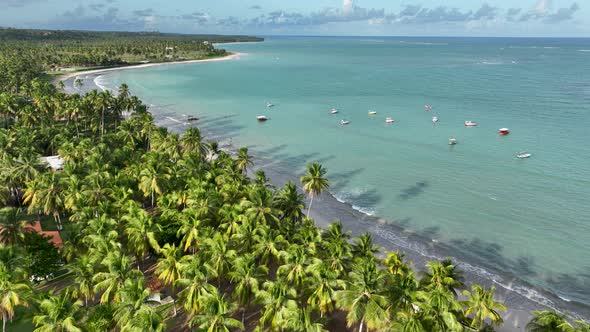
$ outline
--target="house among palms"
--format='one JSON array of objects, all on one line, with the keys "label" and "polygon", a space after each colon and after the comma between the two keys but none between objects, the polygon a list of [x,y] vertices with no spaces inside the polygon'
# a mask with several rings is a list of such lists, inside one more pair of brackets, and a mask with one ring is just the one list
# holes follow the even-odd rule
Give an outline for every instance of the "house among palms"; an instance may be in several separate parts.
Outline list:
[{"label": "house among palms", "polygon": [[63,166],[64,162],[63,158],[60,156],[49,156],[47,157],[41,157],[39,158],[40,162],[45,164],[52,169],[52,170],[57,171],[63,170]]},{"label": "house among palms", "polygon": [[35,222],[31,224],[26,226],[25,228],[27,231],[34,232],[38,234],[48,238],[48,241],[54,245],[57,249],[61,249],[63,246],[63,242],[61,237],[59,231],[43,231],[42,229],[41,222],[39,221],[35,221]]}]

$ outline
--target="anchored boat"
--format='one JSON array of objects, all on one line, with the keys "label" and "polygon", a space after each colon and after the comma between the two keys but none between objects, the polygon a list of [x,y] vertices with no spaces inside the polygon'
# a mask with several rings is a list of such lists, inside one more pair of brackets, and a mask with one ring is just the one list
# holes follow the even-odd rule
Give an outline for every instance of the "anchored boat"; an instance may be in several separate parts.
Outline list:
[{"label": "anchored boat", "polygon": [[498,132],[499,135],[502,136],[508,135],[510,132],[511,131],[507,128],[500,128]]},{"label": "anchored boat", "polygon": [[465,121],[464,124],[467,127],[474,127],[478,125],[476,122],[471,121],[467,120],[469,121]]},{"label": "anchored boat", "polygon": [[389,118],[388,116],[385,120],[386,123],[392,123],[396,121],[392,118],[390,116]]},{"label": "anchored boat", "polygon": [[270,120],[265,116],[257,116],[257,120],[260,122],[264,122],[268,120]]}]

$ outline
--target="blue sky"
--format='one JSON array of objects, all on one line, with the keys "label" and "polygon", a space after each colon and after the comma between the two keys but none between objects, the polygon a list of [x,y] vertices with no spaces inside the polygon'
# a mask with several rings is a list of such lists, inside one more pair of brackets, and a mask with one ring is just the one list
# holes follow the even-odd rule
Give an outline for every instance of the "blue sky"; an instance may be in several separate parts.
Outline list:
[{"label": "blue sky", "polygon": [[0,26],[32,28],[151,31],[191,33],[255,34],[262,35],[383,35],[434,36],[567,36],[590,37],[590,0],[422,0],[418,1],[402,0],[177,0],[162,1],[146,0],[0,0]]}]

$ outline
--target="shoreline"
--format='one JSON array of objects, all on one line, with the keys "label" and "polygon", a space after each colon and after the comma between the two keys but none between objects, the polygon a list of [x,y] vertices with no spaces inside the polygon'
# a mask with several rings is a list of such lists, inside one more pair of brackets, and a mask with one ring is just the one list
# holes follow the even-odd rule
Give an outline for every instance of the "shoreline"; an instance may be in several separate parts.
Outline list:
[{"label": "shoreline", "polygon": [[[425,261],[443,258],[447,256],[453,257],[459,267],[465,272],[467,283],[478,283],[487,287],[496,286],[497,299],[503,301],[510,309],[503,315],[505,323],[496,331],[505,332],[515,332],[524,331],[526,324],[532,317],[531,311],[536,310],[551,309],[555,306],[566,312],[575,313],[575,311],[565,309],[563,305],[558,306],[553,302],[557,302],[556,295],[537,287],[531,286],[511,276],[497,280],[493,276],[482,276],[472,269],[480,268],[466,263],[457,258],[448,247],[432,242],[415,234],[409,234],[402,228],[395,225],[391,225],[384,219],[367,215],[357,210],[349,203],[339,201],[331,192],[318,197],[311,214],[318,227],[324,228],[334,220],[341,220],[345,229],[352,231],[352,236],[357,236],[366,231],[371,233],[374,237],[376,244],[388,251],[399,251],[405,253],[416,270],[424,270],[423,265]],[[274,161],[264,159],[264,154],[254,153],[256,163],[254,169],[263,169],[273,184],[279,186],[292,179],[298,184],[298,177],[293,170],[284,170],[277,166],[270,166]],[[154,106],[152,113],[158,126],[163,126],[174,132],[183,132],[189,125],[171,109],[160,109]],[[222,129],[213,130],[207,128],[207,123],[215,121],[206,115],[197,125],[203,132],[204,136],[217,141],[223,149],[231,152],[237,148],[231,143],[233,135],[223,133]],[[72,73],[67,79],[66,86],[73,85],[72,78],[81,75],[91,75],[84,78],[85,82],[82,92],[102,88],[93,80],[105,71],[102,70]],[[150,64],[141,68],[167,64],[178,64],[211,61],[227,60],[228,56],[219,59],[188,61],[173,63]],[[522,287],[534,293],[529,295],[548,299],[549,303],[542,303],[522,293]],[[428,250],[428,255],[411,246],[424,246]],[[109,71],[140,68],[136,66],[130,67],[111,68]],[[231,58],[237,57],[241,53],[233,54]],[[408,246],[399,243],[406,241]],[[471,269],[465,270],[466,264]]]},{"label": "shoreline", "polygon": [[[65,72],[54,77],[52,81],[54,85],[60,81],[66,81],[79,76],[101,74],[107,72],[121,71],[123,70],[140,69],[154,67],[167,65],[190,64],[197,63],[214,62],[231,60],[246,54],[237,52],[232,52],[227,55],[222,57],[213,58],[197,60],[189,60],[165,62],[126,65],[120,66],[86,70],[71,72]],[[97,90],[102,88],[96,86]]]}]

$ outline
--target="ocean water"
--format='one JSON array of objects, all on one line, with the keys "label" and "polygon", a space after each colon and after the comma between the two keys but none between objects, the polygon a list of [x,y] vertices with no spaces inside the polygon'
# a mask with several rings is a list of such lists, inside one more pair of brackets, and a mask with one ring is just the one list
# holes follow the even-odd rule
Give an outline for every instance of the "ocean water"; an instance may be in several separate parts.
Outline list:
[{"label": "ocean water", "polygon": [[[308,162],[319,161],[327,168],[331,195],[364,213],[380,219],[379,229],[388,234],[404,233],[405,246],[426,255],[437,255],[437,246],[446,255],[457,258],[472,273],[518,291],[522,295],[559,306],[568,302],[582,306],[590,304],[590,143],[590,40],[578,39],[341,38],[271,37],[262,43],[225,45],[228,50],[243,53],[237,60],[157,67],[104,74],[94,81],[107,88],[126,82],[134,93],[153,105],[152,110],[180,120],[186,115],[198,116],[204,129],[226,144],[246,146],[262,159],[263,166],[299,175]],[[530,159],[518,160],[515,153],[525,150],[533,154]],[[500,127],[509,127],[511,134],[502,138],[496,133]],[[478,121],[479,127],[465,128],[464,120]],[[257,123],[257,115],[268,115],[270,122]],[[448,146],[448,137],[457,137],[458,145]],[[394,117],[395,124],[385,124],[385,117]],[[351,121],[349,126],[340,126],[341,118]],[[440,119],[435,126],[430,119],[435,115]],[[340,113],[332,116],[329,109],[337,108]],[[428,113],[424,104],[433,105]],[[379,114],[369,117],[368,110]],[[267,109],[266,102],[276,105]]]}]

